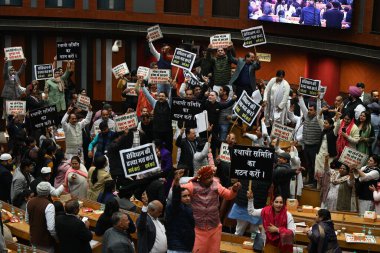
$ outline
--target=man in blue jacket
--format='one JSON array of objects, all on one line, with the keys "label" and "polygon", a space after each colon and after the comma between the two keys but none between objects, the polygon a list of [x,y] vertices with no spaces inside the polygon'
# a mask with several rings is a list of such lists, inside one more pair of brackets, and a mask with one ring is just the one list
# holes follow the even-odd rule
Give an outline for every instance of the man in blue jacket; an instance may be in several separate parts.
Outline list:
[{"label": "man in blue jacket", "polygon": [[312,26],[321,26],[320,15],[320,10],[315,7],[315,5],[314,1],[309,1],[308,4],[308,6],[303,8],[301,14],[299,22],[301,24]]},{"label": "man in blue jacket", "polygon": [[336,2],[332,2],[332,6],[333,8],[329,10],[327,10],[324,16],[326,20],[326,27],[341,29],[342,23],[344,16],[343,12],[339,11],[340,3],[335,1]]}]

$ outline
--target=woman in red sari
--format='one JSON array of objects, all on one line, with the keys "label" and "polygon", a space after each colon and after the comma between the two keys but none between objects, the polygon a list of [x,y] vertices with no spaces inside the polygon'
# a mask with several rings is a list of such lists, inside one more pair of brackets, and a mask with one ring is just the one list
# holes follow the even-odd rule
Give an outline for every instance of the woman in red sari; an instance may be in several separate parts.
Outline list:
[{"label": "woman in red sari", "polygon": [[337,141],[337,157],[339,157],[343,151],[346,146],[349,147],[356,149],[356,146],[360,139],[359,130],[356,124],[355,123],[354,113],[347,113],[341,121],[340,118],[342,114],[338,112],[335,117],[335,122],[336,120],[334,131],[335,136],[338,136]]},{"label": "woman in red sari", "polygon": [[287,210],[283,202],[283,198],[279,195],[274,198],[272,205],[267,206],[261,209],[255,209],[253,202],[253,194],[250,190],[247,194],[248,200],[248,214],[255,216],[261,216],[263,221],[263,225],[265,232],[266,241],[264,249],[264,253],[273,253],[277,252],[286,253],[293,252],[293,243],[295,231],[295,227],[294,220],[291,214]]}]

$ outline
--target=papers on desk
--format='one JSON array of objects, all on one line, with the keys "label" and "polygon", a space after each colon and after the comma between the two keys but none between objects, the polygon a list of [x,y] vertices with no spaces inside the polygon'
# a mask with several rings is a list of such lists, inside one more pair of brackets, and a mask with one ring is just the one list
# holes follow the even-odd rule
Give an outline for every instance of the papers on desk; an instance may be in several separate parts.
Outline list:
[{"label": "papers on desk", "polygon": [[305,222],[299,222],[297,223],[293,223],[297,226],[302,227],[306,227],[307,226]]},{"label": "papers on desk", "polygon": [[91,240],[90,243],[91,248],[93,249],[100,244],[100,242],[95,240]]},{"label": "papers on desk", "polygon": [[347,243],[363,243],[372,244],[376,244],[376,240],[374,236],[372,235],[359,236],[355,236],[354,234],[345,233],[345,239]]}]

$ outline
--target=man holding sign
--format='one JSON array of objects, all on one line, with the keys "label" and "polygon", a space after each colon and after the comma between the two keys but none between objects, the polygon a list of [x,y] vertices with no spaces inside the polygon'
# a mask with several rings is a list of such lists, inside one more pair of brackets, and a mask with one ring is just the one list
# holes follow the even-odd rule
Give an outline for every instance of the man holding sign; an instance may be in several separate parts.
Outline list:
[{"label": "man holding sign", "polygon": [[236,70],[230,80],[229,85],[234,85],[236,88],[236,94],[238,99],[245,90],[250,96],[256,89],[256,77],[255,72],[261,68],[260,62],[256,54],[257,53],[249,52],[247,53],[244,58],[237,58],[233,57],[230,50],[229,50],[227,54],[229,61],[237,65]]}]

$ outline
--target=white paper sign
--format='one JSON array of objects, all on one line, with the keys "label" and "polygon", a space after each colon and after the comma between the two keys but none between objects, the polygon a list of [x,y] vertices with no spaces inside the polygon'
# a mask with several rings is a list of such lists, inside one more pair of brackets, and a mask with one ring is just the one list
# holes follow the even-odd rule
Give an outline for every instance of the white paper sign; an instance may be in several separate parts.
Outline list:
[{"label": "white paper sign", "polygon": [[91,103],[90,98],[90,97],[83,95],[79,94],[77,100],[76,104],[75,106],[80,109],[83,110],[88,111],[88,108]]},{"label": "white paper sign", "polygon": [[118,116],[114,118],[115,123],[117,132],[119,132],[124,131],[128,129],[137,127],[138,123],[138,120],[135,112],[131,112],[133,113],[129,113]]},{"label": "white paper sign", "polygon": [[211,46],[213,49],[222,48],[226,48],[230,46],[231,44],[231,34],[217,34],[211,37],[210,38],[210,42]]},{"label": "white paper sign", "polygon": [[359,165],[364,166],[368,159],[368,155],[360,152],[356,150],[346,146],[343,151],[339,158],[339,162],[343,163],[349,166],[358,164]]},{"label": "white paper sign", "polygon": [[6,101],[6,111],[7,115],[14,115],[25,114],[26,112],[26,101]]},{"label": "white paper sign", "polygon": [[9,48],[4,48],[4,52],[5,56],[7,59],[7,61],[20,60],[25,59],[22,47],[7,47]]},{"label": "white paper sign", "polygon": [[274,136],[282,140],[288,141],[292,141],[293,139],[294,128],[289,127],[275,122],[272,129],[271,136]]},{"label": "white paper sign", "polygon": [[171,70],[165,69],[151,69],[151,70],[149,74],[149,78],[148,83],[153,84],[169,84],[169,80],[171,76]]},{"label": "white paper sign", "polygon": [[137,70],[137,77],[143,77],[144,79],[148,78],[150,70],[150,68],[141,66],[139,66]]},{"label": "white paper sign", "polygon": [[231,160],[229,150],[229,145],[226,143],[222,143],[220,149],[220,153],[219,158],[221,161],[230,162],[231,162]]},{"label": "white paper sign", "polygon": [[112,71],[116,79],[119,79],[121,75],[122,76],[125,76],[123,75],[129,74],[129,70],[127,65],[124,61],[124,63],[118,65],[113,68]]},{"label": "white paper sign", "polygon": [[136,90],[135,89],[136,83],[127,83],[127,87],[125,88],[129,89],[129,92],[125,95],[132,96],[137,96]]},{"label": "white paper sign", "polygon": [[257,56],[261,62],[271,62],[271,54],[265,53],[256,53]]},{"label": "white paper sign", "polygon": [[154,25],[156,26],[150,27],[148,28],[147,31],[149,38],[150,41],[152,42],[157,40],[163,38],[163,34],[162,33],[159,25]]},{"label": "white paper sign", "polygon": [[198,132],[199,133],[206,131],[209,126],[208,121],[208,115],[206,110],[201,113],[195,115],[196,122],[197,126]]}]

